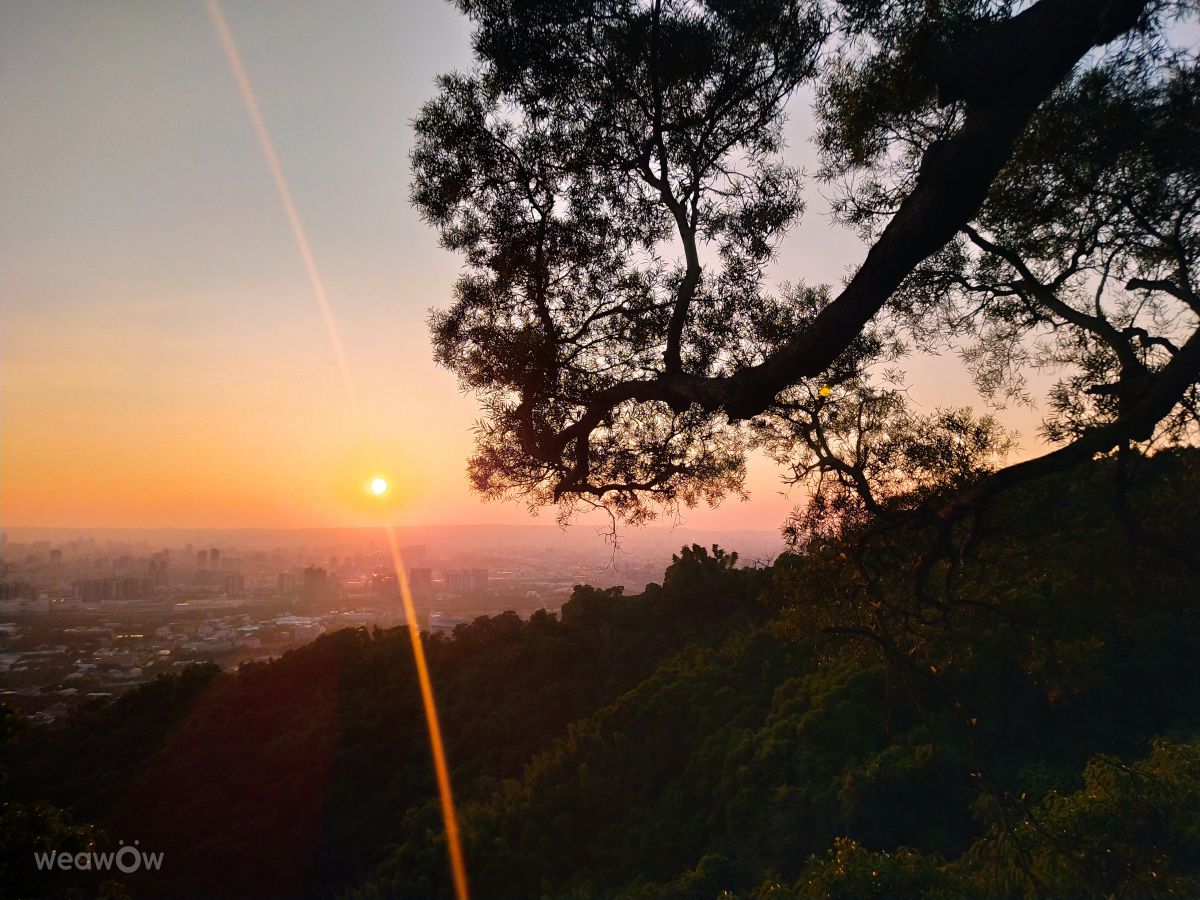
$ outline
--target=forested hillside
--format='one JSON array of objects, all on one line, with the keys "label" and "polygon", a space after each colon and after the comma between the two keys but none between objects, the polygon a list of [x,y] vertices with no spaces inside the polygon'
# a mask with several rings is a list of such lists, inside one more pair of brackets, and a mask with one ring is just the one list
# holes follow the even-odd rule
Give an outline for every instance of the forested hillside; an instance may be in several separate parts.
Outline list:
[{"label": "forested hillside", "polygon": [[[996,499],[946,553],[935,553],[939,529],[915,525],[811,538],[766,569],[738,568],[734,555],[698,547],[684,548],[658,585],[635,597],[580,586],[560,615],[494,616],[426,640],[463,824],[473,895],[483,898],[1167,897],[1200,895],[1200,671],[1196,537],[1200,532],[1200,455],[1180,450],[1141,461],[1131,490],[1118,496],[1108,460],[1019,488]],[[88,710],[59,727],[17,730],[5,749],[5,893],[18,896],[45,891],[48,881],[28,866],[34,847],[132,842],[166,854],[161,874],[123,878],[110,896],[435,897],[451,895],[440,817],[407,634],[361,630],[332,634],[267,665],[189,671]]]}]

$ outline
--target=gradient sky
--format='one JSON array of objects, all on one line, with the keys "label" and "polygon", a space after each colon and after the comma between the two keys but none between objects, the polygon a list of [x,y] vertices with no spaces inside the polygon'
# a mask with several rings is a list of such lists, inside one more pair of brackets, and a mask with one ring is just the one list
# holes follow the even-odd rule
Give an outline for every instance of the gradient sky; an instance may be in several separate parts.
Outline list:
[{"label": "gradient sky", "polygon": [[[464,474],[477,408],[432,361],[424,322],[429,308],[445,304],[459,267],[408,205],[410,123],[440,72],[469,66],[469,24],[439,0],[324,2],[225,2],[224,9],[307,231],[362,403],[365,428],[353,413],[325,327],[253,129],[203,2],[0,1],[0,401],[0,521],[7,525],[277,527],[368,524],[379,514],[363,486],[377,472],[396,483],[396,519],[405,524],[526,522],[520,505],[484,504],[468,491]],[[863,252],[855,237],[830,225],[815,183],[805,224],[783,245],[776,279],[837,282]],[[774,529],[803,494],[783,497],[777,471],[756,459],[751,468],[752,501],[689,513],[686,524],[698,527]],[[974,401],[957,359],[912,361],[915,400],[926,406]],[[804,105],[797,102],[789,129],[792,158],[814,168]],[[1036,413],[1026,410],[1005,417],[1021,430],[1026,451],[1035,448]]]}]

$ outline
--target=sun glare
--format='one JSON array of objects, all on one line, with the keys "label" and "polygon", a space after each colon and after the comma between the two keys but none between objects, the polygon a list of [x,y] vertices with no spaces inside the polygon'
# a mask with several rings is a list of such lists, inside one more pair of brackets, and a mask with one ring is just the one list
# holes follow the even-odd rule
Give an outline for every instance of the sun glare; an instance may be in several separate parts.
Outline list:
[{"label": "sun glare", "polygon": [[377,496],[382,496],[388,491],[389,487],[388,481],[381,477],[377,477],[372,479],[369,485],[371,492]]}]

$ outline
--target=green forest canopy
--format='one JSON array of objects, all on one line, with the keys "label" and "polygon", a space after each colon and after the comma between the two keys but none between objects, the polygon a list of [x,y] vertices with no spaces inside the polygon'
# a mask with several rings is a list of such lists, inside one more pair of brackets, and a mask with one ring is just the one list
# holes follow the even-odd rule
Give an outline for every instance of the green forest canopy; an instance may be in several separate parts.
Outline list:
[{"label": "green forest canopy", "polygon": [[[853,539],[833,540],[764,568],[741,568],[733,554],[690,546],[642,596],[580,586],[560,614],[488,617],[426,642],[458,797],[473,895],[488,898],[715,900],[1183,897],[1200,895],[1200,664],[1197,646],[1198,564],[1150,538],[1200,532],[1200,461],[1193,450],[1146,458],[1128,503],[1149,532],[1136,541],[1111,503],[1112,460],[1018,487],[997,498],[960,567],[936,573],[938,609],[914,605],[912,572],[925,550],[921,533],[906,525],[860,554]],[[132,839],[166,855],[162,872],[121,878],[130,896],[449,898],[451,885],[412,658],[405,631],[338,631],[272,662],[223,673],[209,666],[158,680],[54,726],[5,735],[0,784],[0,891],[7,896],[96,896],[99,886],[83,874],[54,881],[31,866],[33,849],[109,848]],[[867,631],[884,613],[905,653],[889,656]]]}]

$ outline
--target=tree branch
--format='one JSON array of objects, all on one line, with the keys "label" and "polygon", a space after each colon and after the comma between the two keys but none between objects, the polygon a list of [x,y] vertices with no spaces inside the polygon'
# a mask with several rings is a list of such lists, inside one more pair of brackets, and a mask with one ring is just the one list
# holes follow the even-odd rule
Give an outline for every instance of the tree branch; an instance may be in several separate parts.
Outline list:
[{"label": "tree branch", "polygon": [[[588,452],[588,436],[619,403],[661,401],[678,411],[694,404],[709,412],[723,412],[732,420],[745,420],[766,410],[781,390],[824,371],[854,340],[917,265],[940,248],[975,215],[1032,113],[1091,48],[1107,43],[1137,25],[1150,0],[1041,0],[1011,19],[985,26],[945,56],[935,77],[939,103],[964,102],[965,120],[957,135],[934,143],[924,153],[917,181],[849,284],[806,328],[758,364],[728,376],[704,377],[687,374],[668,361],[666,371],[651,379],[622,382],[595,393],[576,422],[551,436],[522,428],[523,449],[536,459],[560,465],[565,448],[575,441],[578,467]],[[678,352],[678,336],[671,348],[670,334],[681,334],[686,311],[677,300],[668,337],[668,353]]]}]

